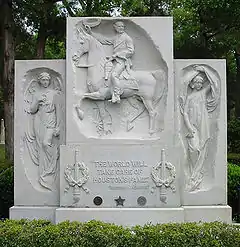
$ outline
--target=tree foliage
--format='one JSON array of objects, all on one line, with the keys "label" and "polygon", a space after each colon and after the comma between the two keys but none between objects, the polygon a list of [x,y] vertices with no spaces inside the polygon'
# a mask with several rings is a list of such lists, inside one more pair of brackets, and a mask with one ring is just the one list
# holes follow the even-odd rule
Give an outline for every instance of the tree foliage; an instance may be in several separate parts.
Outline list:
[{"label": "tree foliage", "polygon": [[107,0],[72,0],[66,1],[68,0],[63,0],[62,3],[62,9],[70,16],[111,16],[116,9],[118,9],[120,5],[121,0],[115,0],[111,1]]},{"label": "tree foliage", "polygon": [[236,74],[237,70],[236,65],[235,51],[240,45],[240,36],[239,32],[240,24],[240,10],[239,8],[240,0],[200,0],[172,0],[172,14],[174,18],[174,50],[175,58],[218,58],[227,60],[227,80],[228,102],[228,117],[230,117],[230,110],[236,103],[236,107],[240,108],[240,104],[237,93],[239,86],[236,80]]},{"label": "tree foliage", "polygon": [[17,1],[15,0],[14,9],[14,16],[15,22],[19,28],[19,26],[24,26],[26,36],[26,32],[30,33],[34,36],[36,36],[35,39],[32,37],[32,41],[35,42],[35,56],[38,58],[44,58],[44,53],[47,39],[50,37],[54,37],[55,40],[61,40],[64,36],[66,32],[65,29],[66,17],[64,13],[60,9],[57,4],[58,0],[27,0]]},{"label": "tree foliage", "polygon": [[13,144],[14,140],[13,135],[13,130],[14,108],[13,104],[14,100],[14,66],[15,48],[14,29],[15,25],[14,25],[12,5],[12,0],[0,0],[0,38],[1,36],[0,43],[0,82],[3,93],[4,115],[5,122],[6,152],[7,157],[11,160],[13,160],[13,152],[14,148]]},{"label": "tree foliage", "polygon": [[[230,110],[234,108],[236,117],[240,117],[240,97],[237,96],[240,89],[240,72],[237,73],[237,65],[236,61],[240,61],[240,0],[122,0],[25,0],[0,0],[0,7],[7,3],[8,8],[12,14],[13,23],[4,25],[2,24],[7,12],[2,11],[1,17],[0,40],[0,50],[1,54],[0,63],[0,70],[1,74],[0,79],[3,91],[4,104],[14,99],[8,97],[9,92],[13,92],[13,78],[9,82],[10,75],[3,77],[3,72],[6,65],[4,51],[4,29],[12,33],[14,47],[10,49],[15,51],[15,59],[54,58],[65,58],[66,28],[66,16],[110,16],[114,15],[131,16],[173,16],[174,20],[174,58],[216,58],[227,59],[228,118],[230,118]],[[6,107],[13,107],[7,104]],[[239,62],[238,69],[240,69]]]},{"label": "tree foliage", "polygon": [[121,5],[122,15],[127,16],[164,16],[169,15],[170,6],[171,0],[124,0]]}]

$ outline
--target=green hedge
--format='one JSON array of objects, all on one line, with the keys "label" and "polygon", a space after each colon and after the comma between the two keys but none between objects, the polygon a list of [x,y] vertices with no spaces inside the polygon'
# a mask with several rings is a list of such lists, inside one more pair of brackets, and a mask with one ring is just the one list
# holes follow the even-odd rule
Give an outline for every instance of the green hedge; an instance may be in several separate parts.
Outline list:
[{"label": "green hedge", "polygon": [[228,162],[233,164],[240,165],[240,154],[236,153],[228,153],[227,158]]},{"label": "green hedge", "polygon": [[9,214],[9,208],[13,205],[14,201],[14,197],[13,193],[14,189],[14,182],[13,165],[9,161],[5,159],[5,146],[1,144],[0,145],[0,219],[3,218],[8,218]]},{"label": "green hedge", "polygon": [[11,162],[9,162],[9,161],[5,159],[5,151],[4,149],[5,145],[1,144],[0,145],[0,175],[5,170],[10,167],[12,166]]},{"label": "green hedge", "polygon": [[239,220],[239,216],[238,216],[240,212],[238,212],[239,208],[240,198],[239,199],[240,180],[240,166],[228,163],[228,182],[227,180],[228,185],[228,204],[232,207],[233,219],[235,216],[238,222]]},{"label": "green hedge", "polygon": [[230,164],[229,162],[228,167],[228,194],[230,202],[232,200],[238,199],[239,195],[238,188],[240,188],[240,166],[234,164]]},{"label": "green hedge", "polygon": [[54,225],[46,221],[29,221],[23,220],[19,221],[8,220],[0,222],[0,246],[9,247],[143,247],[147,246],[156,247],[239,247],[240,239],[240,226],[229,225],[220,223],[193,223],[175,224],[147,225],[143,227],[138,226],[131,228],[124,228],[120,226],[95,221],[91,221],[87,223],[70,222],[64,222],[57,225]]},{"label": "green hedge", "polygon": [[227,128],[228,144],[228,152],[231,153],[240,153],[240,119],[239,119],[234,118],[229,121],[228,122]]},{"label": "green hedge", "polygon": [[9,214],[9,209],[14,203],[14,178],[13,167],[9,167],[11,168],[8,168],[0,174],[0,218],[8,218]]}]

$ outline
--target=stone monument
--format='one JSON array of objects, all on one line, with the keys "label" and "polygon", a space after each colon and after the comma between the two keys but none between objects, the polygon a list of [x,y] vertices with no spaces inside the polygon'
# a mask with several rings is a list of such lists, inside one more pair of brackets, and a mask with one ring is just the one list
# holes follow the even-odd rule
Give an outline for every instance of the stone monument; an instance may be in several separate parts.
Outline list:
[{"label": "stone monument", "polygon": [[231,208],[227,206],[226,181],[226,117],[225,60],[173,60],[173,26],[171,17],[133,18],[91,18],[67,18],[67,60],[54,60],[16,61],[16,77],[15,102],[16,106],[15,129],[15,206],[10,209],[11,219],[30,218],[45,218],[57,223],[66,220],[88,221],[93,219],[125,225],[174,222],[211,221],[218,220],[231,223]]}]

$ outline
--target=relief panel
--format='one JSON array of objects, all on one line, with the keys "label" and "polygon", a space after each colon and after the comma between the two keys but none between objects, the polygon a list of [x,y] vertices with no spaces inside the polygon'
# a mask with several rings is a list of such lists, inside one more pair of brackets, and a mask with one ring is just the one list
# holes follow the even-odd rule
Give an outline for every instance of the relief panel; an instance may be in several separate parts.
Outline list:
[{"label": "relief panel", "polygon": [[161,150],[161,145],[127,144],[94,144],[69,144],[65,146],[61,146],[61,153],[65,154],[61,156],[60,169],[60,206],[67,207],[125,207],[174,207],[180,205],[179,174],[179,167],[176,163],[176,158],[169,155],[174,149]]},{"label": "relief panel", "polygon": [[[85,138],[110,139],[136,139],[143,138],[148,139],[159,138],[164,128],[164,117],[166,113],[169,75],[172,71],[162,53],[163,45],[161,48],[156,40],[140,25],[137,20],[123,19],[116,20],[111,19],[84,18],[80,19],[70,19],[68,23],[68,31],[70,35],[68,36],[67,73],[69,84],[67,91],[67,103],[72,110],[68,114],[67,124],[74,125],[75,131]],[[71,138],[71,133],[68,132],[66,138],[76,143],[75,138]],[[168,49],[168,59],[172,57],[172,51],[170,46]],[[157,19],[156,23],[163,21]],[[172,37],[169,32],[169,39]]]},{"label": "relief panel", "polygon": [[[27,179],[28,183],[21,185],[21,188],[15,187],[17,191],[26,189],[26,186],[31,187],[30,191],[34,191],[44,197],[44,193],[50,201],[50,205],[58,204],[59,179],[60,145],[65,142],[65,93],[64,68],[65,62],[61,61],[62,63],[52,61],[44,63],[43,61],[38,62],[34,61],[26,63],[17,60],[16,65],[16,93],[15,102],[16,106],[15,129],[15,140],[16,146],[15,153],[15,162],[17,163],[16,172],[16,181],[20,181],[24,172],[24,180]],[[42,203],[37,199],[35,200],[33,195],[31,200],[34,205],[40,205],[44,204],[44,199]],[[50,199],[50,194],[53,197]]]},{"label": "relief panel", "polygon": [[[183,190],[190,198],[197,194],[206,193],[206,198],[214,191],[224,190],[225,185],[218,184],[219,180],[224,176],[226,165],[224,155],[226,151],[223,148],[222,159],[221,163],[218,163],[218,155],[223,146],[226,146],[226,139],[221,137],[221,130],[225,129],[225,112],[224,103],[222,103],[225,99],[224,91],[225,79],[224,69],[219,71],[219,66],[224,67],[224,62],[220,63],[218,59],[215,63],[196,61],[196,63],[190,61],[187,63],[182,62],[182,66],[177,67],[176,76],[176,116],[178,119],[178,125],[176,130],[178,133],[178,142],[179,146],[182,151],[181,163],[184,173],[183,179],[184,185]],[[219,176],[219,172],[224,173]],[[176,65],[181,63],[177,61]],[[221,194],[225,195],[225,191]]]}]

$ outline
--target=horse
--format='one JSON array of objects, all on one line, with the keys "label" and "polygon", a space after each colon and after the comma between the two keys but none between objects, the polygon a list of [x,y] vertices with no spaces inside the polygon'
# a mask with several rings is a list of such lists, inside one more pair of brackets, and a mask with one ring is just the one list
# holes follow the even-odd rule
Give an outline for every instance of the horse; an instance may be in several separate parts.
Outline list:
[{"label": "horse", "polygon": [[[97,102],[101,101],[110,100],[112,97],[112,86],[110,80],[106,80],[104,73],[104,67],[108,59],[102,44],[92,35],[88,33],[82,27],[77,29],[78,31],[79,48],[76,54],[72,58],[76,67],[81,68],[87,68],[87,87],[89,91],[80,96],[79,106],[75,108],[80,119],[83,119],[83,111],[81,110],[80,103],[83,99],[90,99]],[[128,75],[130,79],[124,79],[127,78],[123,75],[119,78],[123,93],[120,96],[121,99],[129,99],[134,96],[144,103],[145,108],[140,110],[137,115],[130,120],[129,124],[142,114],[146,108],[149,114],[149,133],[150,135],[156,132],[155,121],[158,113],[156,107],[164,94],[166,87],[165,83],[166,77],[164,70],[160,69],[152,71],[135,71],[131,69]],[[80,59],[84,54],[87,55],[87,64],[80,64]],[[131,86],[131,78],[134,78],[137,83],[137,87]],[[104,115],[104,111],[100,110],[100,115]],[[132,125],[128,126],[128,130],[132,128]]]}]

